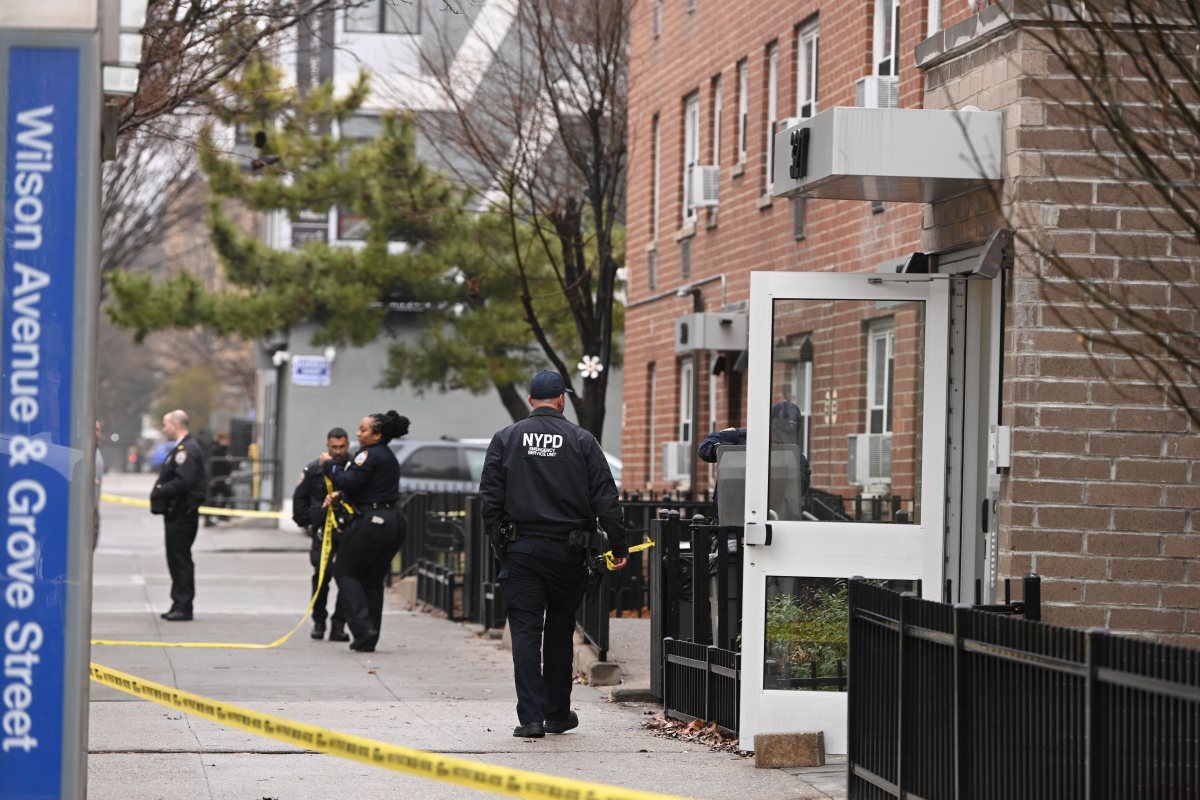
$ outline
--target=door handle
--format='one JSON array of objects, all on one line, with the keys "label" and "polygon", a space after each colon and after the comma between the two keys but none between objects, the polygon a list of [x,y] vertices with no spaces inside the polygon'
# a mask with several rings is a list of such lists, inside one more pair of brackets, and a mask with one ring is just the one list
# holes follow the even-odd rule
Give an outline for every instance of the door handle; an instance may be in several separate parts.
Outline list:
[{"label": "door handle", "polygon": [[770,546],[772,543],[773,535],[772,526],[769,524],[760,525],[754,522],[746,523],[745,533],[746,544],[753,546],[757,545]]}]

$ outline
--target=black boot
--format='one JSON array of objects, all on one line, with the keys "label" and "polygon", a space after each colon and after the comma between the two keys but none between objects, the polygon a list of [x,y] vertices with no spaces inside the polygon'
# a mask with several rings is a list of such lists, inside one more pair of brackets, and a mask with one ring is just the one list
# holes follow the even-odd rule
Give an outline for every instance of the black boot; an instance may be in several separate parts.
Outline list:
[{"label": "black boot", "polygon": [[323,639],[326,629],[324,621],[315,622],[311,634],[311,638],[315,640],[319,640]]},{"label": "black boot", "polygon": [[345,632],[343,626],[335,624],[331,626],[329,633],[329,641],[334,642],[345,642],[350,640],[350,636]]}]

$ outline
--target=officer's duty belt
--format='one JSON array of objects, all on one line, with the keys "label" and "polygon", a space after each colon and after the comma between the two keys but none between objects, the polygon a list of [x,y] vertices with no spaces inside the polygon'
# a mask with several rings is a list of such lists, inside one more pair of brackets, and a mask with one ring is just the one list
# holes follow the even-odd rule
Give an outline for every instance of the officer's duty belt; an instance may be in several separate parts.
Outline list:
[{"label": "officer's duty belt", "polygon": [[529,531],[518,528],[516,539],[525,538],[535,538],[553,541],[565,542],[569,539],[570,533],[565,533],[557,534],[553,533],[534,531]]},{"label": "officer's duty belt", "polygon": [[387,509],[395,509],[399,504],[399,500],[395,501],[359,504],[359,509],[368,509],[372,510]]}]

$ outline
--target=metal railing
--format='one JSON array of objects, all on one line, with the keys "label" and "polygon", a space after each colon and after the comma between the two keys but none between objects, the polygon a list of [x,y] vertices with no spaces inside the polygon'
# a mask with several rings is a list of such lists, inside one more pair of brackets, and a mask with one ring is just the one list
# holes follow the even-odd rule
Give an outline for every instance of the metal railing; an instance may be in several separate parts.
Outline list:
[{"label": "metal railing", "polygon": [[857,580],[851,583],[849,722],[849,797],[854,798],[920,797],[929,800],[956,798],[1071,798],[1200,797],[1200,652],[1111,634],[1101,629],[1082,631],[956,605],[934,603]]},{"label": "metal railing", "polygon": [[669,637],[663,640],[661,668],[664,686],[663,697],[664,715],[669,718],[690,722],[695,720],[715,722],[725,735],[737,736],[740,707],[740,653],[708,645],[676,640]]}]

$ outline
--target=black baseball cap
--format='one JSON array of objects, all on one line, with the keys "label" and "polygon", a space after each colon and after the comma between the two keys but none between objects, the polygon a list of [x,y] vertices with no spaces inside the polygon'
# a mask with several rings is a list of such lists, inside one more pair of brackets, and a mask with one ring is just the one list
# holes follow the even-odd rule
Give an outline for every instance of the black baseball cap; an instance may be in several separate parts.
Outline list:
[{"label": "black baseball cap", "polygon": [[566,387],[564,379],[559,373],[548,370],[543,370],[533,377],[530,383],[529,394],[533,399],[549,399],[557,397],[567,392],[574,393],[571,389]]}]

